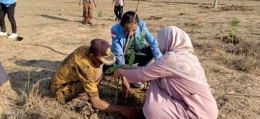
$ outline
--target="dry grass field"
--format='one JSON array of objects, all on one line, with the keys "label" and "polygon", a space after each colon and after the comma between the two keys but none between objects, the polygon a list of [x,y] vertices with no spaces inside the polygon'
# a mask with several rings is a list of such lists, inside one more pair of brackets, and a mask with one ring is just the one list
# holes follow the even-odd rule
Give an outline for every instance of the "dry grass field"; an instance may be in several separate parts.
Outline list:
[{"label": "dry grass field", "polygon": [[[111,43],[110,30],[111,26],[116,23],[113,11],[112,0],[98,0],[94,15],[96,19],[100,10],[104,14],[101,18],[93,20],[96,26],[81,25],[82,17],[82,6],[78,7],[78,1],[72,0],[46,0],[42,1],[30,0],[18,0],[16,8],[16,17],[18,29],[18,34],[25,38],[21,41],[11,40],[4,37],[0,37],[0,61],[3,65],[10,76],[10,80],[0,87],[0,109],[1,119],[81,119],[85,118],[96,119],[117,119],[122,118],[121,115],[101,112],[89,108],[90,103],[84,102],[76,107],[71,107],[59,104],[50,93],[50,79],[61,61],[76,48],[84,44],[88,44],[91,39],[96,38],[101,38],[106,39]],[[202,0],[141,0],[138,10],[139,17],[146,22],[149,29],[155,37],[158,29],[171,25],[177,26],[186,31],[190,36],[194,45],[195,53],[199,58],[205,70],[208,80],[218,104],[219,112],[219,119],[260,119],[260,24],[260,0],[218,0],[218,8],[213,8],[213,0],[208,1]],[[100,97],[109,102],[114,103],[115,89],[114,81],[108,77],[100,84]],[[119,105],[127,105],[140,110],[145,99],[145,92],[140,89],[133,89],[134,97],[128,100],[119,100]],[[236,36],[241,39],[239,43],[235,45],[223,41],[221,37],[228,36],[230,23],[235,18],[241,21],[237,27]],[[137,0],[126,0],[126,5],[123,11],[135,10],[137,4]],[[6,16],[6,21],[8,33],[10,34],[10,24]]]}]

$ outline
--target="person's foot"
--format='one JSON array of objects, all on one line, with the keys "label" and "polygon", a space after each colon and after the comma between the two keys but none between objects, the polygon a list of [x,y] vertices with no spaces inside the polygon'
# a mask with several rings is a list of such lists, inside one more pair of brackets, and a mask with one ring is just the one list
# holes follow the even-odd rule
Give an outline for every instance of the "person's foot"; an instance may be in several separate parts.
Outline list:
[{"label": "person's foot", "polygon": [[80,22],[84,25],[86,25],[87,22],[85,21]]},{"label": "person's foot", "polygon": [[7,36],[7,32],[0,32],[0,36]]},{"label": "person's foot", "polygon": [[88,24],[92,26],[94,24],[92,22],[88,22]]},{"label": "person's foot", "polygon": [[133,86],[137,88],[143,88],[144,86],[145,85],[141,82],[136,82],[138,83],[133,83]]},{"label": "person's foot", "polygon": [[17,33],[12,33],[9,37],[8,35],[8,39],[12,39],[17,38],[18,34],[17,36]]}]

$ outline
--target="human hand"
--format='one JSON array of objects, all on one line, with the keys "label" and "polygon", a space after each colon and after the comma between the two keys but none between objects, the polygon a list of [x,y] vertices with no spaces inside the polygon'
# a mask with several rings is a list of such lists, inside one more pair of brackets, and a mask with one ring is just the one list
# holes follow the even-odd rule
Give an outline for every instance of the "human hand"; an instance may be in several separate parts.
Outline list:
[{"label": "human hand", "polygon": [[117,79],[122,75],[121,72],[122,69],[118,68],[118,69],[114,71],[114,79]]},{"label": "human hand", "polygon": [[123,89],[122,96],[123,99],[128,99],[126,98],[132,97],[131,90],[130,89],[130,85],[124,76],[123,78],[122,76],[122,85]]},{"label": "human hand", "polygon": [[121,65],[120,68],[125,69],[132,69],[132,67],[128,65]]},{"label": "human hand", "polygon": [[132,109],[128,107],[124,106],[123,105],[121,111],[120,109],[120,114],[124,116],[129,119],[135,119],[135,118],[137,115],[137,113]]},{"label": "human hand", "polygon": [[136,69],[140,67],[138,66],[133,66],[125,65],[121,65],[120,68],[125,69]]}]

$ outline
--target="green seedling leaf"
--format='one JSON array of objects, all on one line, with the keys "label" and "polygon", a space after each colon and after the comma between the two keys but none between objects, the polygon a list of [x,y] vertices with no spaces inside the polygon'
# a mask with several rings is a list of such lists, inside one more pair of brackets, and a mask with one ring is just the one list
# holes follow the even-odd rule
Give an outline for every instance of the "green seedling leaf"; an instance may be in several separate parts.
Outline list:
[{"label": "green seedling leaf", "polygon": [[233,19],[230,24],[229,33],[230,37],[231,36],[235,35],[236,25],[237,27],[240,22],[239,20],[235,19]]},{"label": "green seedling leaf", "polygon": [[109,74],[114,72],[116,69],[120,68],[120,66],[114,66],[112,67],[111,67],[105,71],[105,74]]},{"label": "green seedling leaf", "polygon": [[103,16],[103,12],[101,11],[99,11],[98,16],[98,17],[102,17]]},{"label": "green seedling leaf", "polygon": [[129,65],[132,66],[134,62],[135,58],[135,54],[136,53],[132,52],[129,59]]},{"label": "green seedling leaf", "polygon": [[144,30],[143,30],[141,34],[141,37],[136,37],[136,43],[137,47],[144,47],[144,41],[146,33]]},{"label": "green seedling leaf", "polygon": [[146,56],[146,54],[139,52],[138,52],[134,54],[141,56]]},{"label": "green seedling leaf", "polygon": [[132,45],[133,44],[134,36],[133,37],[132,36],[130,40],[129,40],[127,48],[129,49]]},{"label": "green seedling leaf", "polygon": [[235,34],[234,27],[230,26],[229,30],[229,34],[232,36]]},{"label": "green seedling leaf", "polygon": [[236,26],[241,22],[239,20],[235,19],[233,20],[232,20],[231,24],[232,26]]},{"label": "green seedling leaf", "polygon": [[140,40],[143,41],[144,41],[146,34],[147,33],[143,30],[141,34],[141,36]]}]

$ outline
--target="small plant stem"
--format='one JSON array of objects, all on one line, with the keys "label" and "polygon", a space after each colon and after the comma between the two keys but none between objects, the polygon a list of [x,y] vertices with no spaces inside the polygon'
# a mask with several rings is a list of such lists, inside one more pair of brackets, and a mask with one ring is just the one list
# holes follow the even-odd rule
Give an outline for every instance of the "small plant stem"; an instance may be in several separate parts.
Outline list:
[{"label": "small plant stem", "polygon": [[28,80],[27,84],[28,88],[28,95],[30,95],[30,69],[27,76]]},{"label": "small plant stem", "polygon": [[117,104],[118,92],[119,82],[118,78],[116,81],[116,85],[115,98],[115,104]]},{"label": "small plant stem", "polygon": [[[131,33],[129,34],[127,39],[126,42],[125,47],[123,53],[122,60],[123,61],[127,47],[129,42],[128,42],[130,38],[130,35],[131,34],[135,20],[137,12],[139,6],[140,0],[138,0],[137,7],[136,5],[135,13],[131,27],[130,32]],[[118,98],[117,94],[118,92],[117,89],[118,91],[119,80],[117,80],[116,94],[115,97],[115,104],[117,104],[117,96]],[[121,75],[120,77],[121,81],[123,78]],[[122,61],[121,63],[122,66]]]},{"label": "small plant stem", "polygon": [[[140,0],[138,0],[137,6],[135,12],[134,18],[132,19],[134,19],[131,26],[130,33],[131,35],[132,30],[135,20],[137,12],[138,7],[140,2]],[[128,42],[130,38],[130,35],[128,35],[128,38],[127,38],[125,46],[128,46],[128,43],[130,42]],[[127,47],[125,47],[124,50],[122,60],[124,56],[125,54],[125,50],[126,52]]]}]

